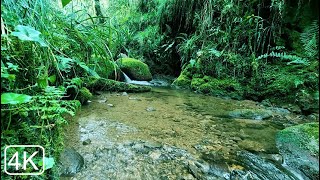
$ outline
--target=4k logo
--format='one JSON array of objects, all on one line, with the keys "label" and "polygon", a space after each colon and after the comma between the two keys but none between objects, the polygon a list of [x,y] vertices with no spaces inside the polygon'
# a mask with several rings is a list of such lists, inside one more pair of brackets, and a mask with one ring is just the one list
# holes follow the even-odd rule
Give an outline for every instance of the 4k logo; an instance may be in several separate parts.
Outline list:
[{"label": "4k logo", "polygon": [[[40,161],[44,162],[45,158],[45,151],[43,147],[38,145],[10,145],[5,148],[4,153],[4,169],[6,174],[11,175],[39,175],[43,173],[44,171],[44,166],[37,166],[38,163],[35,163]],[[23,152],[16,150],[19,148],[23,148]],[[34,149],[38,149],[36,150],[34,152]],[[29,151],[27,151],[28,149],[29,148]],[[33,150],[33,152],[31,151],[30,150]]]}]

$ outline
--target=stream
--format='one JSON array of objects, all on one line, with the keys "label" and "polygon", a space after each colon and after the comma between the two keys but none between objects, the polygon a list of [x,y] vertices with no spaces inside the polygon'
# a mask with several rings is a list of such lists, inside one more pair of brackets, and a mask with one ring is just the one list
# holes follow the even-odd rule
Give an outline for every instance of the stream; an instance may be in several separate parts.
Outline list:
[{"label": "stream", "polygon": [[284,164],[275,142],[275,134],[285,127],[300,123],[301,118],[297,115],[280,108],[268,109],[272,113],[269,118],[242,118],[230,116],[230,112],[237,109],[264,110],[268,108],[256,102],[245,100],[241,101],[198,94],[185,90],[179,90],[166,87],[153,87],[152,92],[142,93],[114,93],[104,92],[100,95],[94,97],[88,105],[82,107],[75,118],[70,121],[65,132],[65,148],[73,148],[84,158],[84,167],[72,177],[64,177],[60,179],[88,179],[92,180],[119,179],[162,179],[248,179],[301,179],[298,174],[294,174]]}]

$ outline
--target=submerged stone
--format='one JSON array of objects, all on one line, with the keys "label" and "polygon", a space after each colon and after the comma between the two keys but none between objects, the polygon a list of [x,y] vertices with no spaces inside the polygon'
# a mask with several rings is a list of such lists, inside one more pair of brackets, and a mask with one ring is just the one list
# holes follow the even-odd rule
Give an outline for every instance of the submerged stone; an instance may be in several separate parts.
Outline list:
[{"label": "submerged stone", "polygon": [[260,109],[236,109],[228,113],[229,117],[233,118],[250,119],[257,120],[261,120],[269,118],[272,116],[272,111],[268,110]]},{"label": "submerged stone", "polygon": [[84,164],[84,159],[75,149],[71,148],[67,148],[61,153],[59,161],[60,167],[60,172],[61,176],[64,176],[69,177],[73,176],[81,170]]}]

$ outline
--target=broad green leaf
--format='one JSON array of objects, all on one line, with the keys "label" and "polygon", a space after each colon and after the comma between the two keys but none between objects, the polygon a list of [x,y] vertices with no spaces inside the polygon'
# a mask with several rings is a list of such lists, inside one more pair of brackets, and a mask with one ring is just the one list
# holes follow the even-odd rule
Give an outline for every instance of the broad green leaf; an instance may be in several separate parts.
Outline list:
[{"label": "broad green leaf", "polygon": [[40,35],[41,33],[33,28],[34,27],[19,25],[18,24],[15,28],[15,31],[10,34],[17,37],[21,40],[24,41],[31,41],[38,42],[41,46],[46,47],[47,47],[47,45],[40,37]]},{"label": "broad green leaf", "polygon": [[1,94],[1,104],[20,104],[30,102],[32,98],[32,96],[27,95],[23,94],[11,93],[5,93]]},{"label": "broad green leaf", "polygon": [[63,7],[64,7],[73,0],[61,0]]}]

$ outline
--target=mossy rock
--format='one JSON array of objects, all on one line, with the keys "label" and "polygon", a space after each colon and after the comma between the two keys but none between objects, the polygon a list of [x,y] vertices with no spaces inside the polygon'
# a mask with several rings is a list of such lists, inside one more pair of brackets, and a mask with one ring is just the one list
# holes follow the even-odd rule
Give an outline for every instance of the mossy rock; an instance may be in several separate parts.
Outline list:
[{"label": "mossy rock", "polygon": [[132,80],[145,81],[151,81],[152,79],[152,75],[148,66],[148,65],[136,59],[130,58],[122,58],[117,60],[117,63],[122,71],[128,75]]},{"label": "mossy rock", "polygon": [[93,97],[92,93],[85,87],[81,87],[83,88],[80,88],[78,95],[76,96],[76,100],[79,100],[81,104],[86,104],[88,101],[89,100]]},{"label": "mossy rock", "polygon": [[239,99],[243,96],[243,91],[240,85],[237,81],[230,79],[217,79],[209,76],[205,76],[201,78],[196,78],[196,76],[194,75],[191,83],[191,87],[192,89],[202,93],[206,93],[217,96],[228,96],[232,98]]},{"label": "mossy rock", "polygon": [[181,75],[175,80],[174,81],[172,84],[172,85],[182,87],[189,88],[191,83],[191,79],[187,76],[183,74],[179,74]]},{"label": "mossy rock", "polygon": [[99,78],[99,79],[92,77],[84,79],[85,85],[86,87],[92,91],[105,91],[128,92],[146,92],[151,91],[151,87],[147,86],[142,86],[134,85],[126,83],[103,78]]},{"label": "mossy rock", "polygon": [[314,123],[307,123],[289,127],[277,133],[276,138],[276,142],[280,152],[284,158],[286,164],[304,176],[304,179],[319,179],[319,122]]}]

